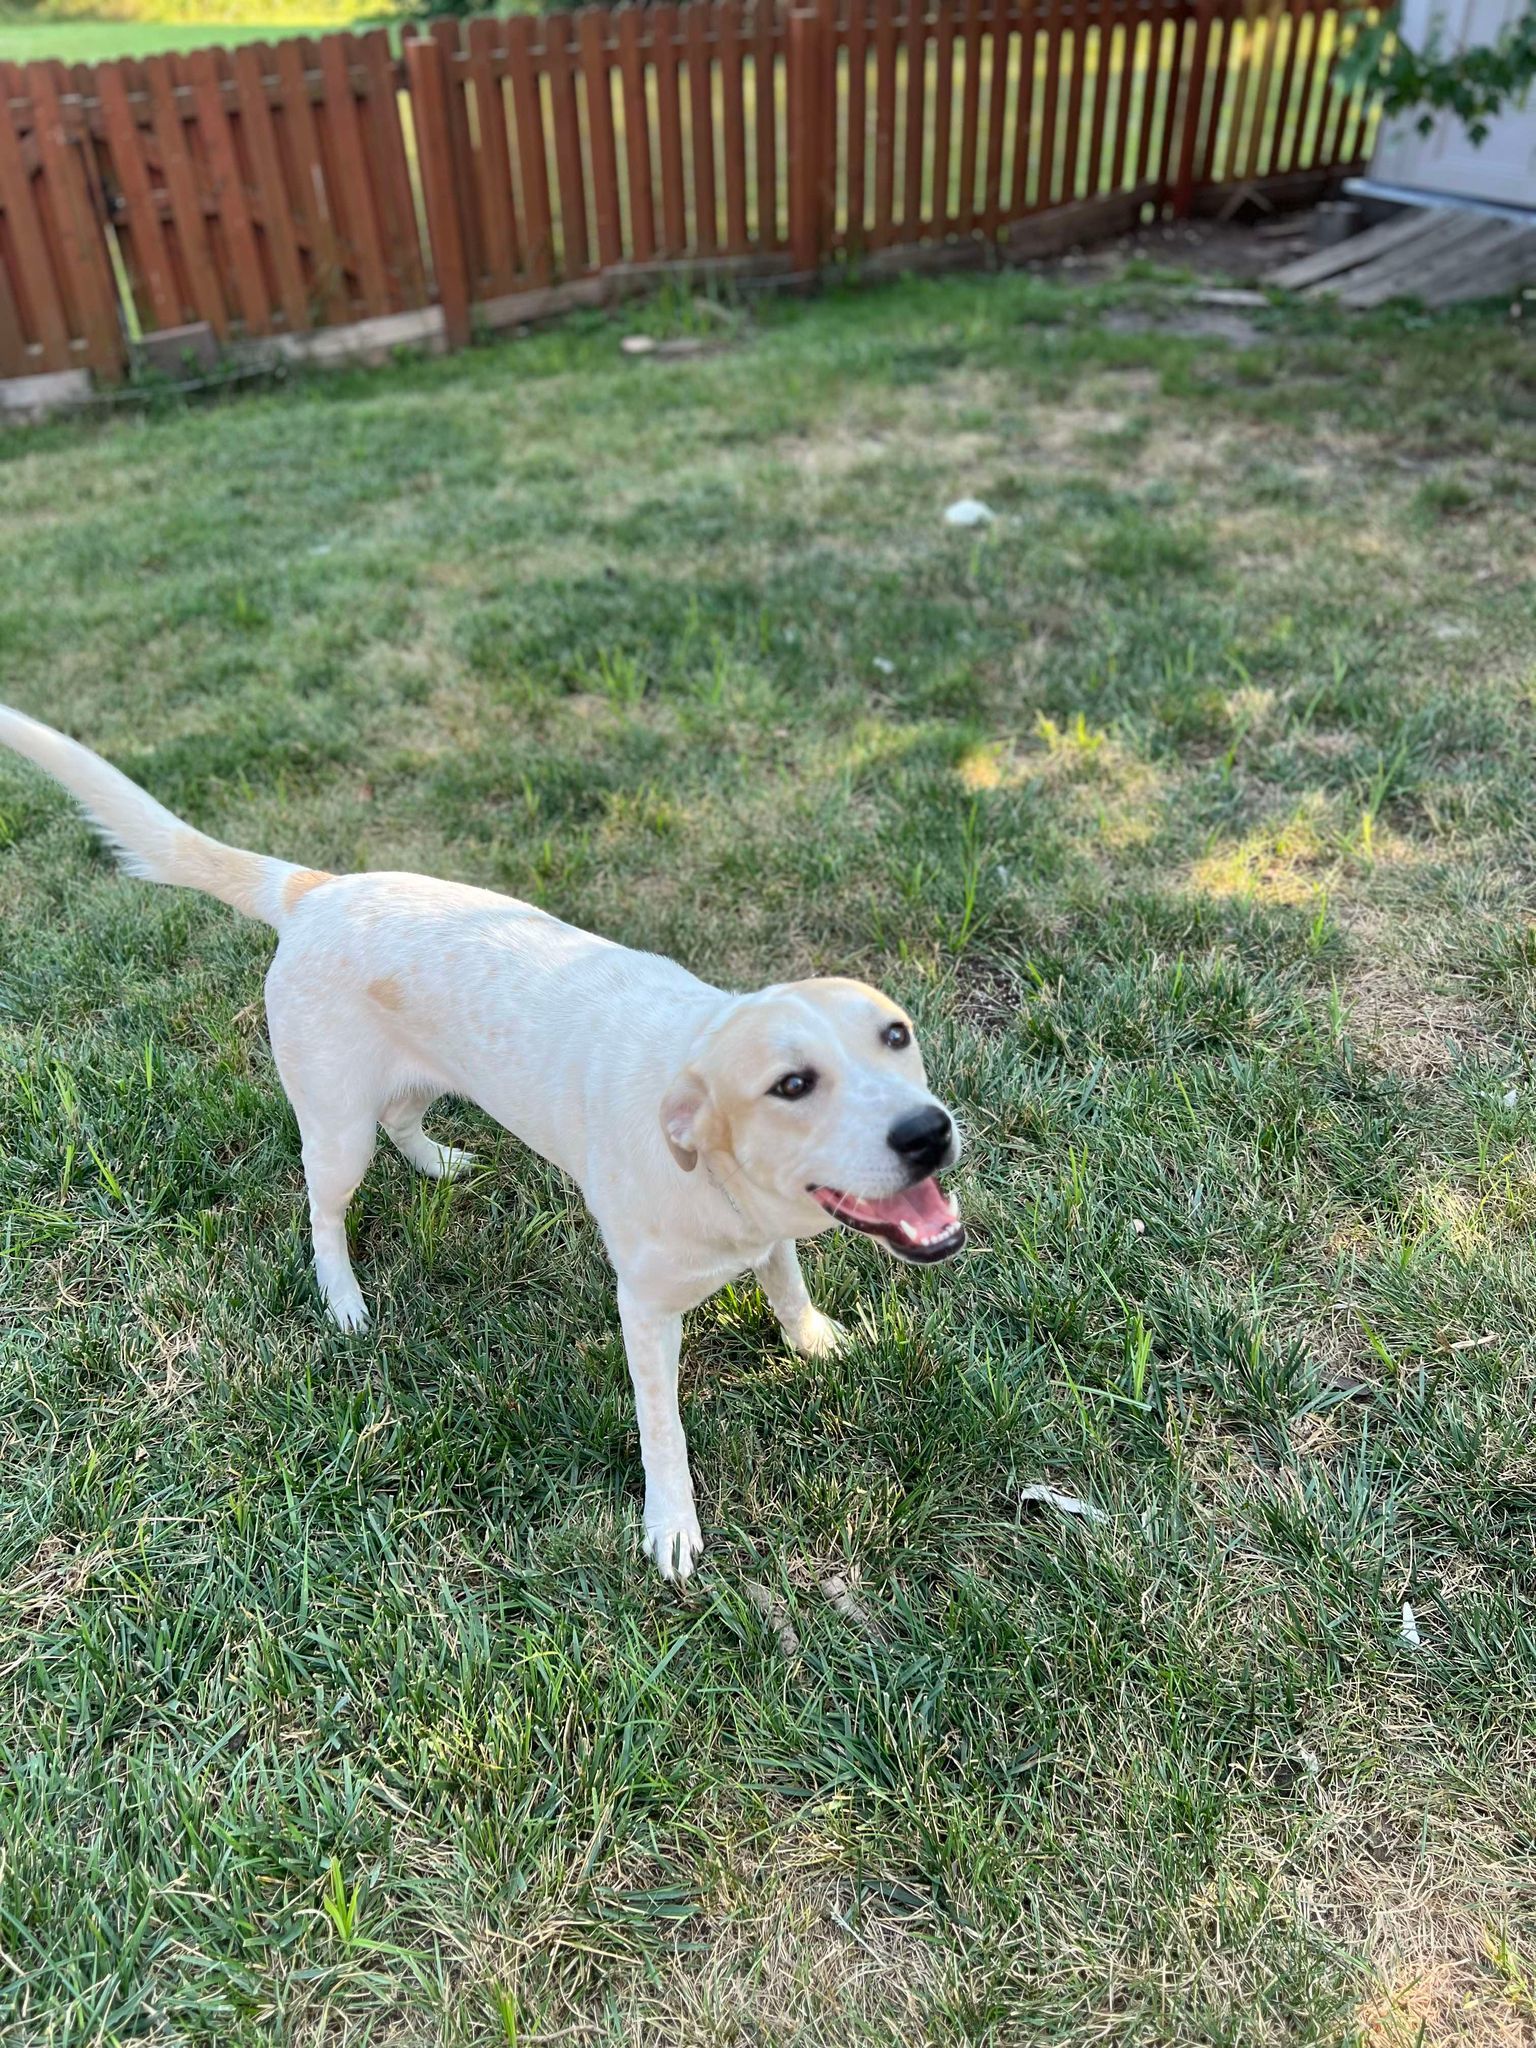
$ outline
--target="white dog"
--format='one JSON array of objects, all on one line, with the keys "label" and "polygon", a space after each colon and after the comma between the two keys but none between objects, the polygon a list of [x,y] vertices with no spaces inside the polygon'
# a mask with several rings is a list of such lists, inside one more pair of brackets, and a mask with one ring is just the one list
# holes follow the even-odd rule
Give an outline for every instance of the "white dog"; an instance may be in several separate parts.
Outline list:
[{"label": "white dog", "polygon": [[678,1401],[681,1316],[751,1266],[792,1347],[811,1356],[835,1350],[843,1333],[810,1303],[794,1244],[839,1222],[873,1236],[901,1258],[926,1263],[954,1256],[966,1241],[957,1209],[932,1176],[960,1157],[957,1125],[930,1092],[909,1017],[879,991],[849,979],[812,979],[736,996],[705,984],[673,962],[595,937],[508,896],[410,874],[331,875],[223,845],[185,824],[95,754],[46,726],[0,706],[0,739],[65,785],[135,876],[200,890],[277,929],[280,941],[265,986],[272,1053],[300,1126],[319,1291],[342,1330],[362,1330],[368,1318],[347,1250],[345,1211],[370,1162],[380,1125],[412,1165],[433,1178],[462,1172],[470,1156],[437,1144],[423,1131],[423,1112],[444,1092],[467,1098],[577,1181],[596,1219],[617,1276],[618,1305],[637,1406],[645,1480],[645,1545],[665,1578],[686,1578],[703,1548]]}]

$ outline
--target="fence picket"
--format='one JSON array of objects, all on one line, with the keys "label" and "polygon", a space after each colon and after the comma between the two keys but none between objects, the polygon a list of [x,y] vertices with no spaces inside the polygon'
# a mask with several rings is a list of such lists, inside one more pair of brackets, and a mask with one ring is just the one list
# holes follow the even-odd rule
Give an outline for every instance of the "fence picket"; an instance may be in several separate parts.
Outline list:
[{"label": "fence picket", "polygon": [[523,215],[522,252],[528,282],[535,286],[547,286],[554,272],[554,235],[547,148],[536,64],[532,49],[532,22],[528,16],[515,16],[505,23],[507,63],[511,81]]},{"label": "fence picket", "polygon": [[366,316],[382,316],[391,310],[387,275],[377,226],[352,78],[350,36],[327,36],[320,41],[320,55],[324,95],[321,108],[332,145],[331,158],[333,202],[338,219],[342,249],[356,275],[362,304]]},{"label": "fence picket", "polygon": [[697,250],[706,256],[714,254],[718,245],[717,193],[715,171],[712,60],[708,5],[705,0],[693,0],[681,10],[685,33],[694,201],[694,239]]},{"label": "fence picket", "polygon": [[979,147],[982,28],[981,0],[962,0],[961,34],[963,53],[963,72],[958,176],[959,186],[955,223],[956,231],[965,236],[972,232],[977,212],[977,172]]},{"label": "fence picket", "polygon": [[1030,175],[1034,136],[1033,123],[1038,21],[1038,0],[1022,0],[1022,10],[1019,21],[1020,63],[1015,105],[1015,140],[1009,213],[1016,218],[1031,210]]},{"label": "fence picket", "polygon": [[599,268],[609,268],[620,260],[623,253],[611,82],[606,38],[609,15],[603,8],[585,8],[576,16],[585,102],[585,120],[591,175],[591,192]]},{"label": "fence picket", "polygon": [[125,358],[122,324],[105,241],[105,223],[94,203],[61,99],[61,87],[67,83],[61,64],[32,62],[23,73],[34,111],[34,140],[42,168],[44,188],[49,199],[60,283],[66,301],[72,301],[87,363],[102,376],[113,381],[122,374]]},{"label": "fence picket", "polygon": [[1108,191],[1118,191],[1124,185],[1133,101],[1139,21],[1137,7],[1133,3],[1122,10],[1118,36],[1119,69],[1116,111],[1112,134],[1112,157],[1108,178]]},{"label": "fence picket", "polygon": [[725,188],[726,252],[735,256],[747,253],[749,247],[746,201],[746,147],[740,7],[739,0],[720,0],[716,10],[718,62],[721,82],[720,150]]},{"label": "fence picket", "polygon": [[902,240],[913,243],[920,239],[924,231],[923,186],[926,116],[926,69],[927,25],[925,0],[907,0],[907,22],[904,43],[906,59],[906,89],[904,99],[904,144]]},{"label": "fence picket", "polygon": [[[361,115],[372,169],[371,180],[376,195],[392,302],[398,307],[416,307],[425,303],[425,277],[417,215],[399,107],[399,82],[386,30],[376,29],[356,37],[355,49],[369,84]],[[506,192],[506,211],[510,221],[511,195],[509,182]],[[502,142],[505,149],[505,127],[502,123]]]},{"label": "fence picket", "polygon": [[1283,17],[1286,23],[1286,52],[1275,103],[1273,134],[1269,165],[1270,173],[1280,173],[1294,167],[1295,144],[1290,132],[1293,89],[1300,47],[1305,0],[1284,0]]},{"label": "fence picket", "polygon": [[1065,203],[1081,198],[1080,173],[1081,118],[1086,78],[1085,47],[1089,14],[1089,0],[1074,0],[1070,29],[1071,70],[1069,79],[1067,113],[1062,145],[1062,173],[1061,196]]},{"label": "fence picket", "polygon": [[1002,221],[1003,152],[1008,64],[1007,0],[993,0],[989,47],[991,58],[988,107],[988,135],[985,168],[985,187],[983,225],[987,235],[995,235]]},{"label": "fence picket", "polygon": [[[306,288],[312,308],[328,324],[343,324],[353,316],[345,269],[334,220],[324,157],[310,91],[318,60],[302,42],[286,38],[275,46],[275,64],[283,108],[282,143],[290,169],[295,200],[295,231],[305,269]],[[171,116],[180,125],[173,106]]]},{"label": "fence picket", "polygon": [[6,218],[9,239],[16,252],[16,323],[20,332],[22,302],[30,314],[35,337],[36,361],[28,348],[10,357],[0,368],[9,368],[11,374],[25,374],[28,369],[63,370],[74,364],[70,325],[48,256],[48,235],[35,209],[31,182],[11,107],[22,99],[21,82],[10,66],[0,62],[0,211]]},{"label": "fence picket", "polygon": [[102,64],[96,77],[108,155],[122,199],[123,217],[119,223],[119,241],[129,273],[139,280],[149,325],[169,328],[182,323],[183,309],[134,111],[130,108],[127,84],[120,64]]},{"label": "fence picket", "polygon": [[641,45],[641,22],[647,18],[637,7],[624,7],[616,14],[623,96],[626,175],[632,254],[638,263],[650,262],[656,252],[650,145],[650,119],[645,73],[645,54]]},{"label": "fence picket", "polygon": [[846,225],[844,245],[858,252],[864,248],[866,227],[868,148],[868,15],[864,0],[851,0],[843,40],[846,56],[847,89],[845,157]]},{"label": "fence picket", "polygon": [[1057,126],[1062,83],[1061,75],[1063,32],[1062,0],[1048,0],[1045,28],[1046,49],[1040,148],[1040,163],[1037,205],[1043,209],[1054,203],[1057,196],[1056,155]]},{"label": "fence picket", "polygon": [[[780,36],[776,19],[775,0],[754,0],[753,71],[753,110],[757,187],[757,239],[762,250],[776,250],[782,246],[779,184],[778,111],[783,98],[779,83]],[[863,0],[854,0],[863,50]],[[859,100],[862,109],[862,71]],[[860,154],[861,190],[863,158]]]},{"label": "fence picket", "polygon": [[312,323],[294,226],[293,208],[280,165],[266,82],[270,51],[263,45],[245,45],[234,52],[234,73],[243,130],[259,208],[259,223],[276,277],[278,299],[290,332],[306,331]]},{"label": "fence picket", "polygon": [[454,183],[450,129],[452,85],[449,55],[440,39],[412,37],[403,46],[411,90],[424,174],[424,190],[434,275],[443,312],[446,336],[451,346],[462,347],[470,340],[470,260],[463,233],[462,192]]},{"label": "fence picket", "polygon": [[652,10],[658,114],[658,145],[661,173],[663,253],[670,257],[682,256],[687,244],[685,185],[682,139],[681,99],[678,73],[680,36],[677,9],[671,0],[664,0]]},{"label": "fence picket", "polygon": [[876,108],[875,141],[875,211],[868,238],[870,248],[878,249],[889,244],[894,237],[894,175],[896,132],[896,28],[894,0],[875,0]]},{"label": "fence picket", "polygon": [[1094,25],[1095,87],[1093,99],[1087,164],[1082,196],[1094,197],[1104,185],[1103,157],[1111,73],[1111,0],[1097,0],[1096,19]]},{"label": "fence picket", "polygon": [[22,329],[20,311],[15,299],[4,260],[0,260],[0,366],[8,362],[22,364],[28,360],[29,345]]}]

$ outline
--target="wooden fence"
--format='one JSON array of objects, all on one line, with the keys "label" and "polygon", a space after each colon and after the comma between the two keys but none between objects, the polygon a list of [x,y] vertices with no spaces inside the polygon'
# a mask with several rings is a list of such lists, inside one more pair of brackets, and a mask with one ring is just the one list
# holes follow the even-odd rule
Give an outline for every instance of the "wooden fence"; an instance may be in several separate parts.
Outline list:
[{"label": "wooden fence", "polygon": [[1187,212],[1212,192],[1273,189],[1357,167],[1367,151],[1372,110],[1336,82],[1343,0],[745,0],[434,22],[407,32],[398,58],[383,30],[87,66],[0,64],[0,377],[79,367],[120,378],[136,338],[204,324],[221,343],[289,336],[437,306],[450,344],[537,292],[682,263],[791,273],[1006,237],[1028,218],[1119,195],[1128,210]]}]

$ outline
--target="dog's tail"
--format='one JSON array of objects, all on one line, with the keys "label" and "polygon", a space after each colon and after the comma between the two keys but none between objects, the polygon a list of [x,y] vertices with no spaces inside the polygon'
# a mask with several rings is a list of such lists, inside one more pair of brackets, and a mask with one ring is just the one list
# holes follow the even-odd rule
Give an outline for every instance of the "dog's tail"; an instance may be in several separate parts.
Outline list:
[{"label": "dog's tail", "polygon": [[44,724],[0,704],[0,741],[45,771],[74,796],[128,873],[150,881],[194,889],[212,896],[248,916],[279,928],[307,890],[332,878],[317,871],[225,845],[186,824],[95,753]]}]

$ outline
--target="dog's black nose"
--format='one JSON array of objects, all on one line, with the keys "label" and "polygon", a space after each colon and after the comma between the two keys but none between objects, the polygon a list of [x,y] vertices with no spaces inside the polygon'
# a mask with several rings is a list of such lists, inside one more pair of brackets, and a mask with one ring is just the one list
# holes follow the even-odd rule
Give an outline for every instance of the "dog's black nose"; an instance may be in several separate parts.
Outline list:
[{"label": "dog's black nose", "polygon": [[951,1118],[946,1111],[936,1105],[930,1105],[901,1119],[891,1127],[887,1137],[891,1148],[919,1174],[927,1174],[943,1163],[950,1149],[953,1129]]}]

